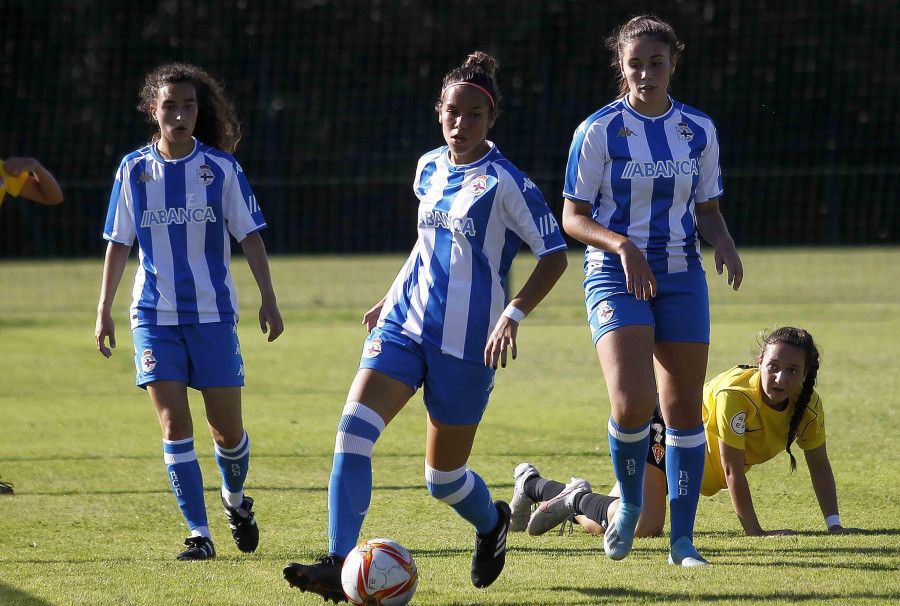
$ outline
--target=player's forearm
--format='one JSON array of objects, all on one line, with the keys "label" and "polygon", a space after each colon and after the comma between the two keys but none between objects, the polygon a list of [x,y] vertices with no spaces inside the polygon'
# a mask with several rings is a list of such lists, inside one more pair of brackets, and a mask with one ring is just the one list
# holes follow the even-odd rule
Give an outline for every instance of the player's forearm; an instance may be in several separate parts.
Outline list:
[{"label": "player's forearm", "polygon": [[825,518],[839,513],[836,491],[836,485],[830,464],[826,458],[824,462],[818,462],[809,466],[811,481],[822,513]]},{"label": "player's forearm", "polygon": [[746,534],[750,536],[758,536],[763,534],[763,530],[760,524],[752,501],[752,497],[745,474],[738,471],[730,473],[726,469],[726,481],[735,512]]},{"label": "player's forearm", "polygon": [[566,200],[563,212],[563,229],[570,236],[585,244],[610,252],[618,254],[622,247],[628,242],[628,238],[605,227],[596,222],[590,215],[590,206],[584,203]]},{"label": "player's forearm", "polygon": [[734,243],[718,205],[718,200],[713,200],[698,205],[696,215],[696,225],[699,232],[714,248],[718,248],[724,245],[734,247]]},{"label": "player's forearm", "polygon": [[263,303],[275,303],[276,297],[272,283],[270,269],[267,255],[264,243],[259,233],[249,234],[241,243],[242,249],[246,258],[252,274],[257,284],[261,297]]},{"label": "player's forearm", "polygon": [[523,287],[509,303],[527,315],[544,299],[566,270],[568,261],[565,250],[546,255],[540,259]]},{"label": "player's forearm", "polygon": [[131,247],[113,242],[109,242],[106,251],[98,310],[98,314],[109,314],[128,259]]},{"label": "player's forearm", "polygon": [[32,170],[36,180],[36,184],[42,195],[43,199],[38,201],[46,205],[57,205],[63,202],[63,194],[61,189],[53,175],[41,165],[39,164]]}]

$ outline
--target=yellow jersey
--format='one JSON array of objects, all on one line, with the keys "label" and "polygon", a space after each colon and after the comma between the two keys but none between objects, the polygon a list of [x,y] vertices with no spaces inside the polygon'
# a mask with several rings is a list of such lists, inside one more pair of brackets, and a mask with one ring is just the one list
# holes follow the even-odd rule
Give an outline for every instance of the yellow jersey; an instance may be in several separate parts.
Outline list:
[{"label": "yellow jersey", "polygon": [[13,196],[18,196],[29,176],[29,175],[26,171],[15,177],[8,176],[5,171],[3,162],[0,160],[0,203],[1,205],[7,193]]},{"label": "yellow jersey", "polygon": [[[753,466],[769,460],[785,450],[789,425],[802,386],[790,396],[788,405],[784,411],[776,411],[764,403],[762,399],[760,370],[737,366],[720,374],[704,385],[702,413],[707,442],[706,462],[700,493],[708,497],[727,487],[720,452],[719,441],[745,452],[745,472]],[[801,449],[810,450],[818,447],[825,442],[824,416],[821,398],[814,390],[798,427],[796,443]]]}]

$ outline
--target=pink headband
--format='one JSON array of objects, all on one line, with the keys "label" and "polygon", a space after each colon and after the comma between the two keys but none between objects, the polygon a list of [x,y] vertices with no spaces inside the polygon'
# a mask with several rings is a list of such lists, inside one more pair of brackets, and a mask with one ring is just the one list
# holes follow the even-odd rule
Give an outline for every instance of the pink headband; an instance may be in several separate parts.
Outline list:
[{"label": "pink headband", "polygon": [[459,85],[465,85],[474,87],[487,95],[491,103],[491,107],[494,108],[495,104],[494,100],[492,96],[486,89],[481,86],[471,82],[463,81],[448,84],[441,92],[441,98],[443,98],[443,94],[451,87]]}]

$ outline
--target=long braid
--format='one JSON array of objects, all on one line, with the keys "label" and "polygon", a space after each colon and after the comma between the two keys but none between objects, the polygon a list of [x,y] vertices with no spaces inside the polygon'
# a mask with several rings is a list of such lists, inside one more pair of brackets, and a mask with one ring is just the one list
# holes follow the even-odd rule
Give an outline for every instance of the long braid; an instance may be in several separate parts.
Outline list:
[{"label": "long braid", "polygon": [[790,449],[797,436],[797,431],[813,392],[819,368],[820,354],[810,333],[802,329],[791,327],[783,327],[777,329],[763,339],[763,352],[766,347],[778,344],[785,344],[797,347],[803,350],[805,354],[805,366],[806,376],[792,414],[786,439],[786,450],[790,458],[791,474],[796,470],[796,460]]},{"label": "long braid", "polygon": [[788,431],[787,438],[786,450],[790,458],[791,468],[791,474],[796,470],[796,460],[791,451],[791,446],[797,437],[796,433],[804,413],[811,398],[816,381],[818,369],[818,358],[815,363],[809,368],[791,418]]}]

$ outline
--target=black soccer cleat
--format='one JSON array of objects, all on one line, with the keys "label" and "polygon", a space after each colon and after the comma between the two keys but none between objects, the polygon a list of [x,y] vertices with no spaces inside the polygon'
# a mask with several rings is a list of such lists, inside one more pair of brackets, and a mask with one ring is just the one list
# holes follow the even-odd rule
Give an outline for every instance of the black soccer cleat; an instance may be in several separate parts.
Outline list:
[{"label": "black soccer cleat", "polygon": [[0,494],[14,494],[14,490],[12,484],[0,480]]},{"label": "black soccer cleat", "polygon": [[206,560],[215,558],[215,550],[213,542],[210,538],[201,536],[191,536],[184,541],[188,548],[176,556],[176,560]]},{"label": "black soccer cleat", "polygon": [[471,567],[471,579],[474,586],[480,588],[488,587],[495,581],[502,571],[505,564],[506,550],[506,542],[511,515],[510,508],[504,501],[496,500],[494,504],[498,512],[498,522],[493,530],[485,534],[476,533],[475,546]]},{"label": "black soccer cleat", "polygon": [[259,530],[252,511],[252,507],[254,502],[252,498],[245,496],[239,508],[232,508],[223,497],[222,502],[229,521],[232,536],[239,550],[245,553],[250,553],[255,551],[259,542]]},{"label": "black soccer cleat", "polygon": [[303,592],[309,591],[321,595],[325,601],[332,600],[335,604],[348,601],[341,584],[341,570],[345,558],[340,557],[334,554],[330,554],[319,558],[319,563],[311,565],[304,565],[292,562],[283,569],[283,576],[290,585],[299,589]]}]

